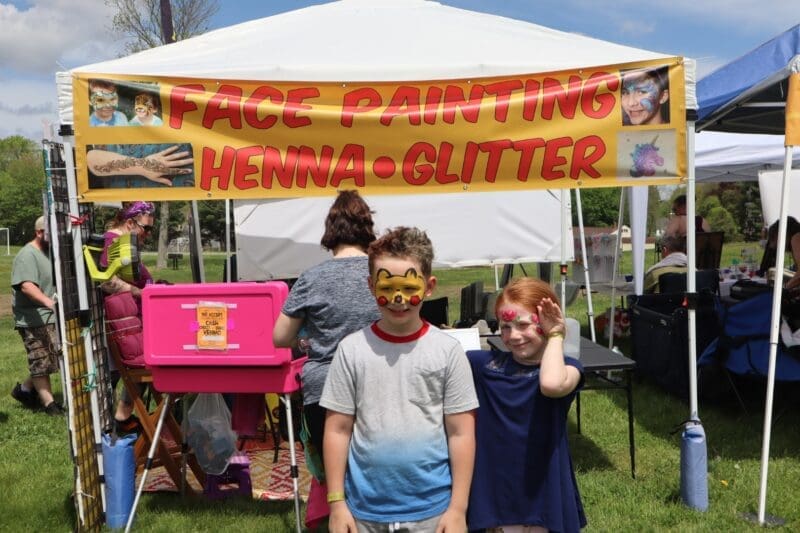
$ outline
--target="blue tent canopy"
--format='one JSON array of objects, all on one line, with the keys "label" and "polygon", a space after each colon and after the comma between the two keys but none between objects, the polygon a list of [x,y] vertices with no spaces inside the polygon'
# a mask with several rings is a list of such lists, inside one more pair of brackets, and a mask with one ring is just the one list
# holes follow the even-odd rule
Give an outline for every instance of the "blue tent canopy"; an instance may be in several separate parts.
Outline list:
[{"label": "blue tent canopy", "polygon": [[723,66],[697,82],[698,116],[696,127],[698,131],[703,129],[739,133],[749,133],[784,134],[785,120],[785,103],[788,90],[788,78],[793,70],[800,70],[800,25],[797,25],[734,61]]}]

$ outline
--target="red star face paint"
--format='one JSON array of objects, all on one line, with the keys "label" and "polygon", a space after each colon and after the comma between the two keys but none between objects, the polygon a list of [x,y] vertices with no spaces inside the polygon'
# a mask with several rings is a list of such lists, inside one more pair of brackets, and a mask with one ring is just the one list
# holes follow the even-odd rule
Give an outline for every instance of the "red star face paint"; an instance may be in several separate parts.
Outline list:
[{"label": "red star face paint", "polygon": [[423,299],[425,294],[425,281],[423,277],[418,275],[415,269],[410,268],[403,275],[393,274],[385,269],[380,269],[375,273],[374,282],[375,294],[378,305],[382,307],[391,304],[409,304],[413,306],[419,305]]}]

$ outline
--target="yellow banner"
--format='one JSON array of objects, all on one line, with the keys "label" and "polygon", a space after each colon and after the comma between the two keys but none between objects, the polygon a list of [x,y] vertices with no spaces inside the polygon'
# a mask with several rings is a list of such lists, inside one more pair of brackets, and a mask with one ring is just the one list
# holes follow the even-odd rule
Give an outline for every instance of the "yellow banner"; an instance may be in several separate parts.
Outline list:
[{"label": "yellow banner", "polygon": [[463,80],[399,83],[281,83],[80,74],[74,81],[74,108],[79,192],[82,201],[129,199],[133,188],[137,199],[154,200],[292,197],[333,194],[339,189],[358,189],[364,194],[398,194],[671,184],[686,175],[684,69],[679,58],[544,74]]}]

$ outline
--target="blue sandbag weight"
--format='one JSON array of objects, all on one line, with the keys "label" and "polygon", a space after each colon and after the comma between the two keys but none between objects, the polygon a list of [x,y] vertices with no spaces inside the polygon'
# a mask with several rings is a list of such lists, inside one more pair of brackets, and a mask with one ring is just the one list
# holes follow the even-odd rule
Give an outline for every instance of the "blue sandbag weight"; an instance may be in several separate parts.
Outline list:
[{"label": "blue sandbag weight", "polygon": [[689,507],[705,512],[708,508],[707,461],[707,445],[704,429],[699,420],[691,420],[685,423],[681,438],[680,475],[682,501]]},{"label": "blue sandbag weight", "polygon": [[106,516],[107,525],[111,528],[124,528],[127,523],[135,495],[135,464],[134,447],[138,434],[132,433],[127,435],[116,437],[114,442],[109,434],[103,434],[102,439],[103,461],[107,507]]}]

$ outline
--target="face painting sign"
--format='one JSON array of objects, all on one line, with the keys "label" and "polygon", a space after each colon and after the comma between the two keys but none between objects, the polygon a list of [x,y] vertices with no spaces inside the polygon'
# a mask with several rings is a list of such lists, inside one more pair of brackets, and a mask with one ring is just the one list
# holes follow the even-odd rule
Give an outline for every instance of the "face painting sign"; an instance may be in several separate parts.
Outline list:
[{"label": "face painting sign", "polygon": [[130,188],[137,188],[137,197],[148,200],[288,197],[332,195],[342,188],[358,189],[362,194],[400,194],[619,186],[675,183],[686,174],[684,72],[680,58],[631,64],[510,77],[399,83],[271,82],[77,74],[73,85],[79,195],[82,201],[116,200],[128,197]]}]

